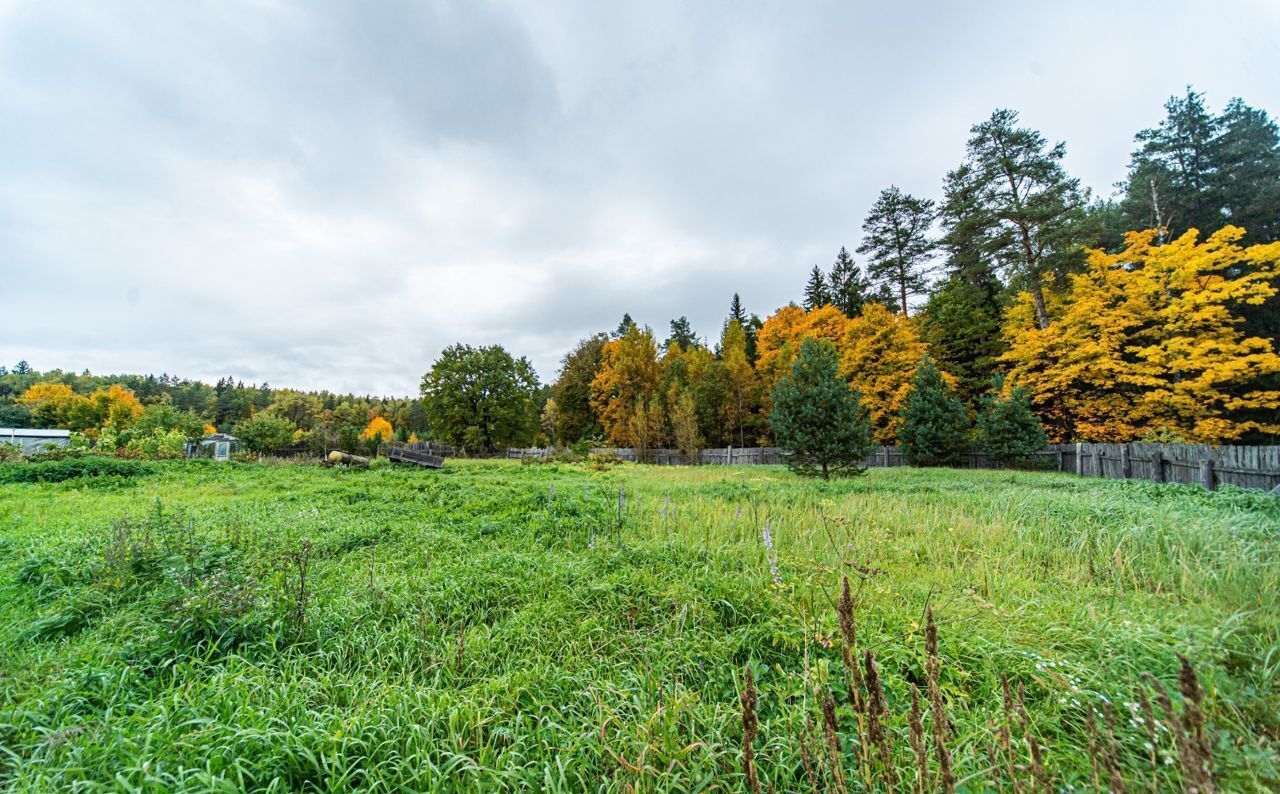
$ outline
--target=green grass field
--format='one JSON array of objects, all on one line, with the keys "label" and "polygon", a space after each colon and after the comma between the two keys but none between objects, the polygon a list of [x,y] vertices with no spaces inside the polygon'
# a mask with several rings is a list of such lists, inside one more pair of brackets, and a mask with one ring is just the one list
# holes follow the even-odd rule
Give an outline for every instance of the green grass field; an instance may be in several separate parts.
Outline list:
[{"label": "green grass field", "polygon": [[[1094,788],[1087,715],[1112,703],[1114,764],[1132,791],[1181,789],[1179,753],[1162,727],[1152,749],[1136,696],[1149,672],[1178,696],[1178,652],[1199,674],[1220,791],[1268,791],[1280,786],[1280,499],[1258,493],[1081,479],[1066,474],[890,469],[832,483],[805,481],[775,467],[619,468],[452,461],[444,471],[175,463],[61,482],[0,484],[0,784],[11,790],[743,790],[741,690],[748,666],[759,693],[755,757],[766,791],[810,790],[801,746],[809,714],[818,722],[814,765],[821,786],[837,786],[814,695],[834,690],[841,770],[849,790],[883,789],[884,766],[863,740],[848,702],[835,605],[843,569],[856,595],[859,646],[875,653],[887,700],[889,764],[907,792],[915,763],[909,739],[910,686],[925,686],[925,604],[935,614],[957,790],[999,791],[1002,764],[1026,779],[1031,735],[1055,791]],[[1001,751],[1002,675],[1023,690],[1028,720]]]}]

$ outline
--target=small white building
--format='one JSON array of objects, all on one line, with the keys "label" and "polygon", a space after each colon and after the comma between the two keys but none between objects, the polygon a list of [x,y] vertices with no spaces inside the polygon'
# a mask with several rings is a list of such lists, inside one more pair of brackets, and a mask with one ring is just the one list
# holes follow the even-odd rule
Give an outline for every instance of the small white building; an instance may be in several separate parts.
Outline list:
[{"label": "small white building", "polygon": [[25,454],[39,452],[49,445],[58,446],[70,446],[70,430],[56,429],[12,428],[0,428],[0,444],[12,444],[20,446]]}]

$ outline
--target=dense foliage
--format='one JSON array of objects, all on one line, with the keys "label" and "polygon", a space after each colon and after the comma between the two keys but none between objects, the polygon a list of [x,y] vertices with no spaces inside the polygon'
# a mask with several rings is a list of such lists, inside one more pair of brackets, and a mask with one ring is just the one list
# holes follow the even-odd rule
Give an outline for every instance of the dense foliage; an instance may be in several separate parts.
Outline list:
[{"label": "dense foliage", "polygon": [[1044,449],[1048,441],[1048,436],[1032,408],[1029,389],[1021,386],[1008,386],[1003,376],[996,376],[992,379],[990,391],[981,398],[976,420],[977,446],[991,461],[1005,466],[1025,461],[1033,454]]}]

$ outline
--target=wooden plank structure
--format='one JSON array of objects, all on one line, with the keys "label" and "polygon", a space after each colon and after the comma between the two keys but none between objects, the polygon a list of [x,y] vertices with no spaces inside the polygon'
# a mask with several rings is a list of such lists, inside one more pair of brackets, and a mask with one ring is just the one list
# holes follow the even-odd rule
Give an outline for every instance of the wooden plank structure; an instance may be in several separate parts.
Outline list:
[{"label": "wooden plank structure", "polygon": [[[1242,488],[1280,491],[1280,446],[1219,446],[1133,442],[1125,444],[1070,443],[1053,445],[1033,455],[1029,462],[1037,469],[1074,473],[1080,476],[1146,480],[1159,483],[1193,484],[1212,490],[1222,485],[1232,485]],[[785,463],[785,451],[772,447],[702,449],[699,462],[703,465],[776,465]],[[880,446],[862,464],[875,468],[907,466],[904,453],[897,446]],[[644,462],[659,465],[685,465],[684,455],[676,449],[650,449],[643,454]],[[507,449],[506,457],[522,459],[543,457],[555,453],[554,448]],[[972,450],[966,456],[964,467],[978,469],[999,467],[980,451]],[[628,448],[593,448],[591,453],[612,455],[629,463],[637,460],[636,450]]]},{"label": "wooden plank structure", "polygon": [[428,468],[439,469],[444,468],[444,457],[425,448],[416,448],[416,445],[404,444],[391,444],[380,447],[380,453],[391,462],[410,464]]}]

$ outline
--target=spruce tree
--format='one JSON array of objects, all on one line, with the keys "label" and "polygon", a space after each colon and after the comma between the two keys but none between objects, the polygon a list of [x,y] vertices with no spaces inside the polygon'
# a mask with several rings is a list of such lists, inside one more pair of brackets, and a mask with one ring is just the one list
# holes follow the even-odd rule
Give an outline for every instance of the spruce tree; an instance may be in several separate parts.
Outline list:
[{"label": "spruce tree", "polygon": [[838,253],[830,274],[829,283],[831,303],[841,310],[848,317],[857,316],[868,298],[869,282],[863,275],[860,267],[856,263],[843,245]]},{"label": "spruce tree", "polygon": [[969,436],[969,423],[966,409],[945,382],[932,358],[925,356],[919,364],[909,397],[902,413],[902,424],[897,436],[909,466],[945,466],[962,464],[966,459]]},{"label": "spruce tree", "polygon": [[1048,442],[1048,437],[1041,422],[1032,410],[1030,393],[1025,387],[1013,386],[1005,396],[1004,376],[998,375],[992,378],[989,392],[981,398],[977,419],[977,446],[992,461],[1003,466],[1026,460],[1031,455],[1045,448]]},{"label": "spruce tree", "polygon": [[[1215,177],[1216,191],[1228,223],[1242,227],[1247,231],[1247,242],[1272,242],[1280,240],[1280,129],[1265,111],[1252,108],[1236,97],[1218,118],[1219,134],[1214,143]],[[1203,229],[1203,234],[1210,234],[1214,229]]]},{"label": "spruce tree", "polygon": [[924,293],[928,285],[929,261],[937,244],[928,236],[936,215],[933,202],[906,194],[894,185],[881,192],[863,224],[864,241],[857,251],[868,256],[868,276],[885,297],[891,296],[903,315],[908,314],[908,297]]},{"label": "spruce tree", "polygon": [[826,480],[833,474],[858,475],[866,469],[861,465],[872,449],[870,419],[858,395],[839,374],[838,356],[830,343],[804,339],[788,375],[781,380],[773,392],[773,407],[770,419],[776,443],[788,452],[787,463],[792,470],[804,476],[820,476]]},{"label": "spruce tree", "polygon": [[815,264],[811,271],[810,276],[805,288],[803,305],[805,309],[809,311],[831,303],[830,293],[825,276],[820,268]]},{"label": "spruce tree", "polygon": [[629,313],[625,313],[618,326],[611,336],[616,339],[626,336],[629,331],[637,326]]}]

